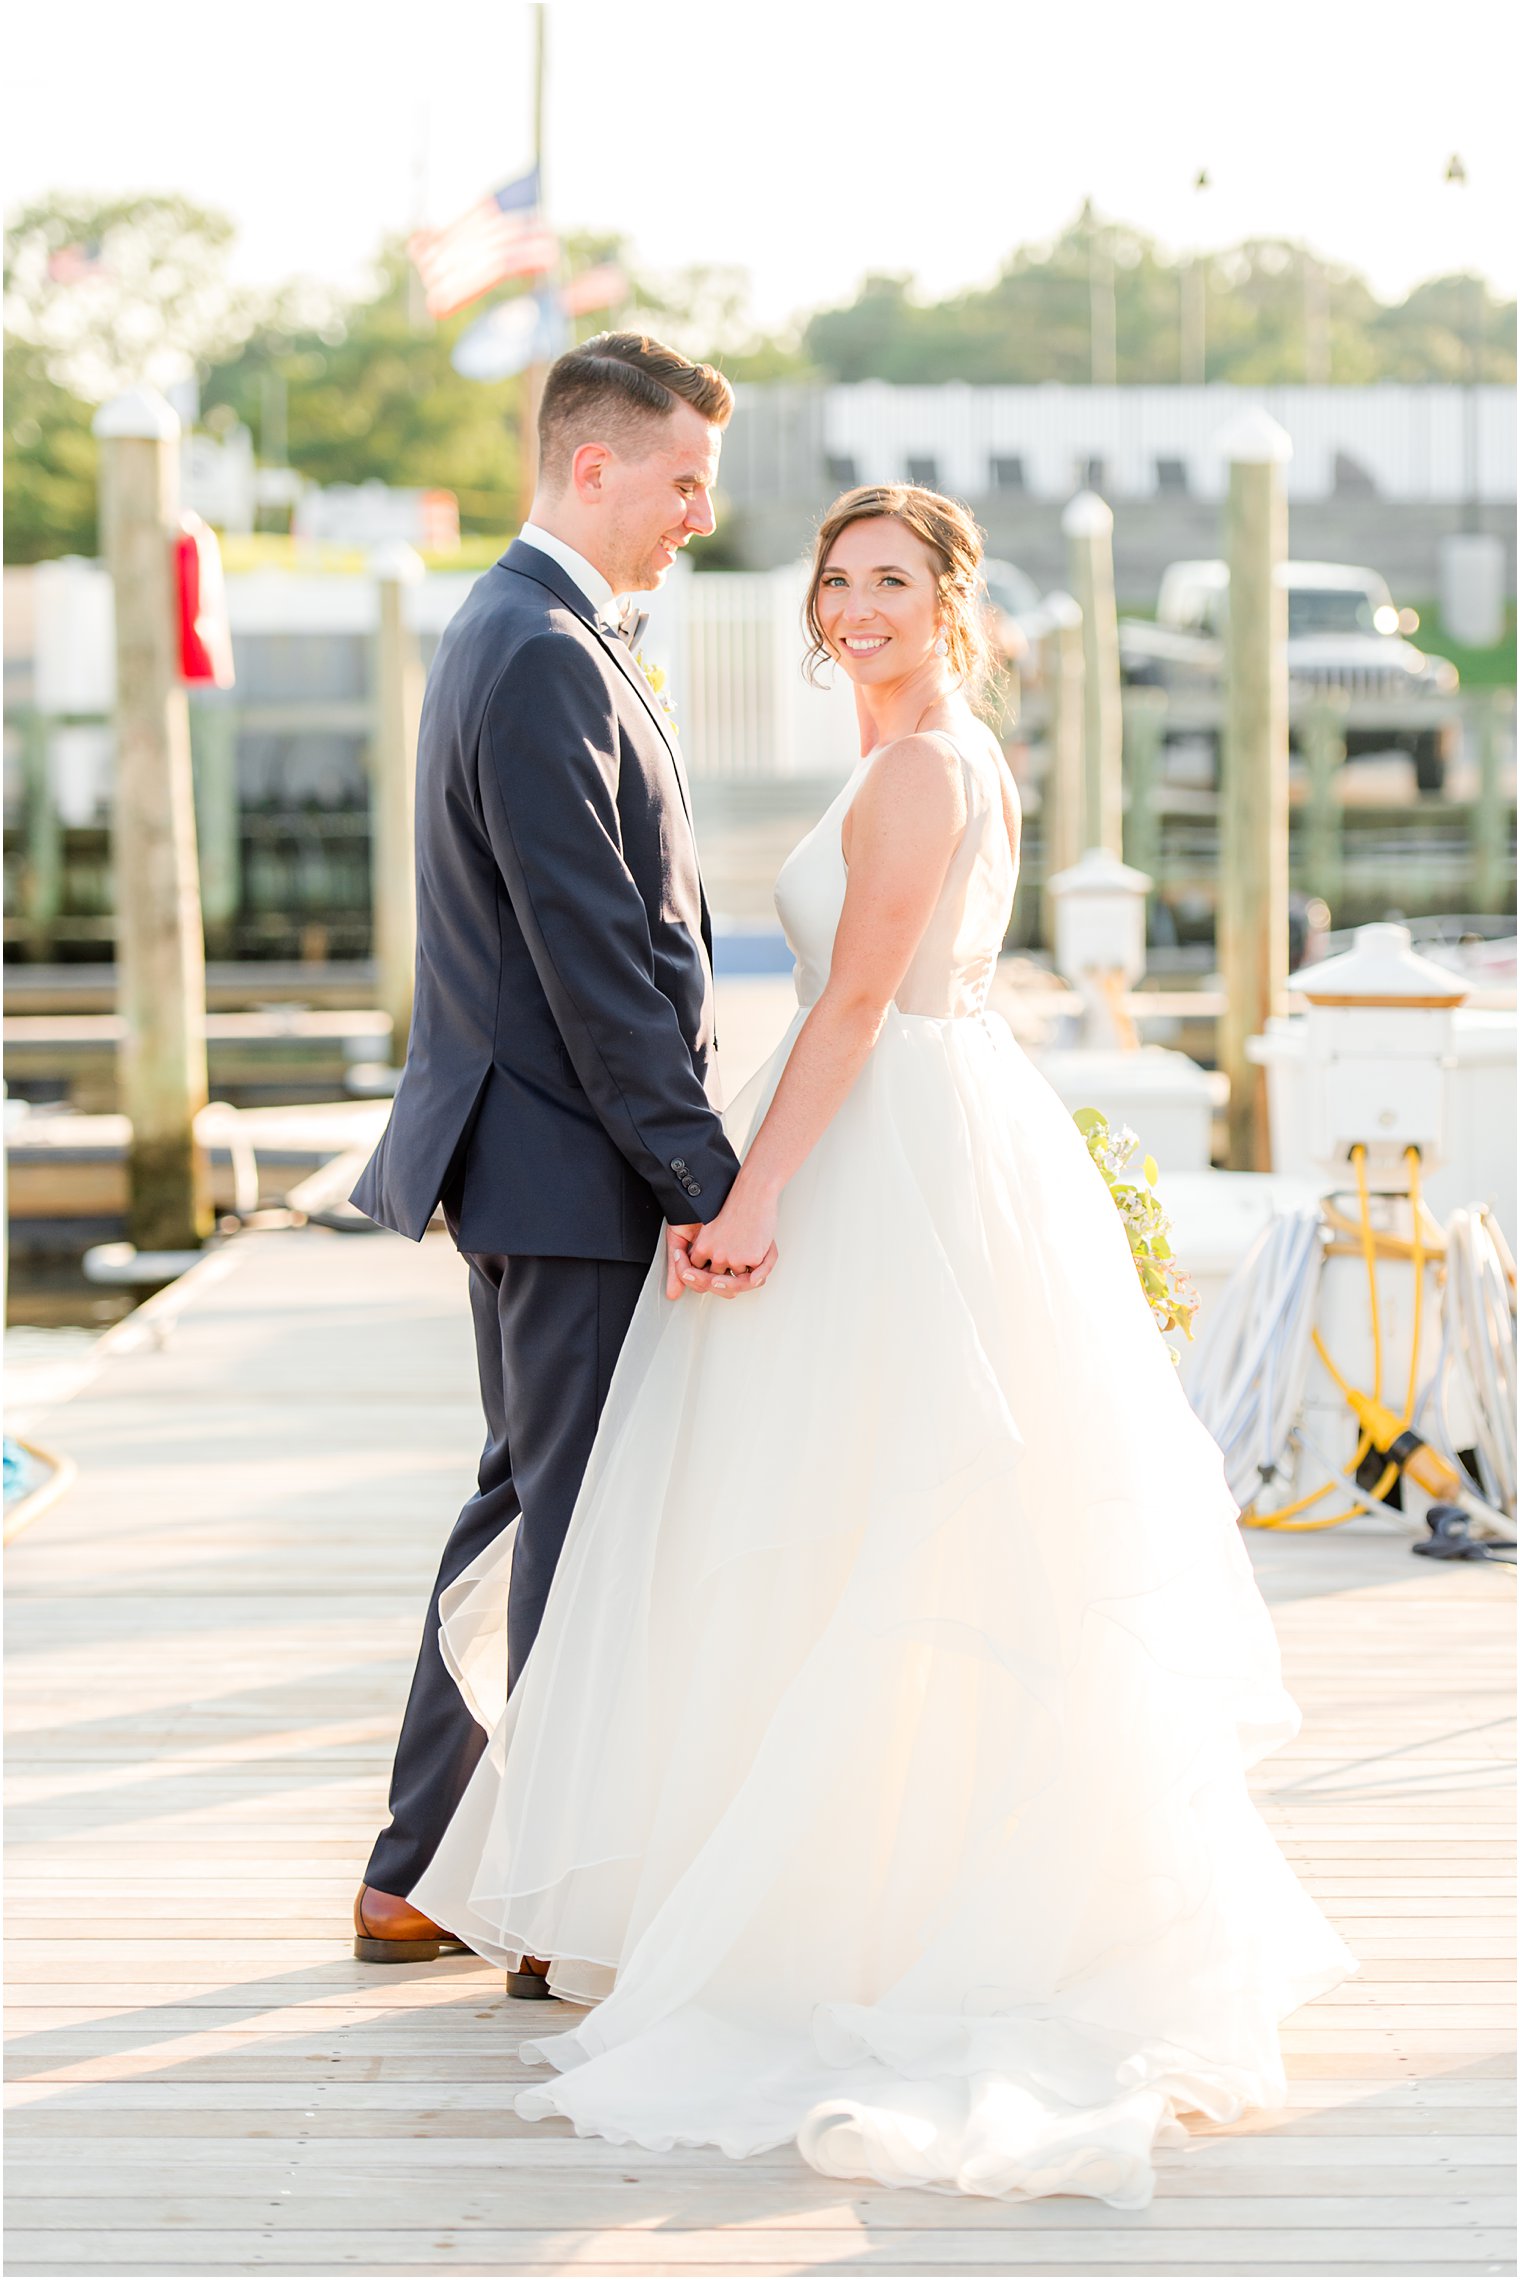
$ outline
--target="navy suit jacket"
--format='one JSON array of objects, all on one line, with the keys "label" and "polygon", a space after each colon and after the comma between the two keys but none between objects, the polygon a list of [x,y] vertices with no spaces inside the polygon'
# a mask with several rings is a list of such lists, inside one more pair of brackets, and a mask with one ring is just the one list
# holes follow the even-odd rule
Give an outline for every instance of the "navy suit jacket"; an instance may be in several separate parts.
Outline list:
[{"label": "navy suit jacket", "polygon": [[414,1011],[406,1061],[386,1131],[352,1195],[357,1207],[382,1224],[419,1239],[448,1182],[462,1251],[648,1261],[662,1224],[715,1217],[738,1169],[709,1091],[715,1046],[710,920],[699,876],[686,781],[671,726],[624,642],[599,628],[593,606],[551,558],[518,540],[476,585],[445,631],[430,673],[421,716],[416,780],[417,955]]}]

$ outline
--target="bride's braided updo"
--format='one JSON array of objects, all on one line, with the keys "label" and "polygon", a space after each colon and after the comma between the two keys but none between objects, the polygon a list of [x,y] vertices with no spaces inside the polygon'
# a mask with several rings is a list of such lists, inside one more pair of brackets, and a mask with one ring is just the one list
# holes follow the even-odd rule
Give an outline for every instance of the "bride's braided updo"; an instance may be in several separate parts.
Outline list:
[{"label": "bride's braided updo", "polygon": [[985,625],[980,568],[984,549],[983,534],[967,508],[957,500],[911,484],[863,485],[845,493],[828,509],[817,532],[804,611],[804,628],[809,644],[802,666],[809,681],[816,681],[818,666],[833,656],[816,609],[821,579],[835,541],[852,523],[877,518],[895,518],[923,542],[932,555],[936,567],[940,621],[950,667],[975,702],[994,676],[994,660]]}]

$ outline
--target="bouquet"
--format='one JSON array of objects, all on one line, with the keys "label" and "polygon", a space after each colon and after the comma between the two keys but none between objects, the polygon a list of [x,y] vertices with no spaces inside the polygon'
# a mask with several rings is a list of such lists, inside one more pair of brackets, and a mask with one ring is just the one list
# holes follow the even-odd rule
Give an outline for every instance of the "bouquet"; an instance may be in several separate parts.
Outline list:
[{"label": "bouquet", "polygon": [[[1153,1156],[1143,1156],[1137,1178],[1130,1168],[1140,1146],[1138,1136],[1125,1125],[1115,1132],[1101,1111],[1083,1107],[1073,1117],[1120,1213],[1147,1302],[1162,1334],[1178,1328],[1191,1343],[1193,1337],[1192,1322],[1199,1303],[1194,1283],[1172,1254],[1171,1223],[1156,1192],[1158,1169]],[[1174,1364],[1179,1358],[1175,1347],[1167,1346]]]}]

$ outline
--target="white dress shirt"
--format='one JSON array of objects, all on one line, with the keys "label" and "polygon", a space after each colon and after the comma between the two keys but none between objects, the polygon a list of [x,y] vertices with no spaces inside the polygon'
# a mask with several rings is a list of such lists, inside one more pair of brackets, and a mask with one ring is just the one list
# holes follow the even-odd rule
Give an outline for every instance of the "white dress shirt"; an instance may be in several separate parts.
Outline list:
[{"label": "white dress shirt", "polygon": [[580,553],[561,539],[529,520],[523,523],[518,534],[523,542],[536,548],[557,563],[573,581],[600,617],[615,626],[619,615],[614,592],[603,575]]}]

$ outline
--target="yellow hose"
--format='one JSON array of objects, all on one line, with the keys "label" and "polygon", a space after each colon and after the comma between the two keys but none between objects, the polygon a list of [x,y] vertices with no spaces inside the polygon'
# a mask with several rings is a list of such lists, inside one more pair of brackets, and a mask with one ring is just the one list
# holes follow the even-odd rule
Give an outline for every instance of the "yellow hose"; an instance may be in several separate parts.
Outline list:
[{"label": "yellow hose", "polygon": [[[1297,1518],[1336,1489],[1341,1479],[1355,1475],[1375,1442],[1370,1416],[1374,1410],[1387,1417],[1381,1403],[1383,1362],[1381,1324],[1376,1273],[1377,1238],[1371,1223],[1365,1144],[1357,1143],[1350,1153],[1357,1180],[1361,1247],[1367,1270],[1373,1345],[1373,1385],[1370,1399],[1357,1393],[1337,1369],[1317,1328],[1310,1333],[1319,1359],[1359,1419],[1361,1428],[1355,1450],[1341,1475],[1333,1476],[1312,1492],[1265,1515],[1249,1505],[1240,1516],[1246,1525],[1301,1533],[1339,1525],[1354,1517],[1362,1507],[1354,1504],[1343,1511],[1306,1518]],[[1404,1151],[1409,1174],[1413,1232],[1408,1248],[1415,1280],[1411,1353],[1405,1408],[1392,1439],[1411,1425],[1416,1402],[1423,1315],[1423,1286],[1427,1247],[1422,1224],[1418,1149],[1412,1145]],[[1371,1500],[1381,1500],[1399,1473],[1398,1461],[1389,1462],[1371,1493]]]}]

